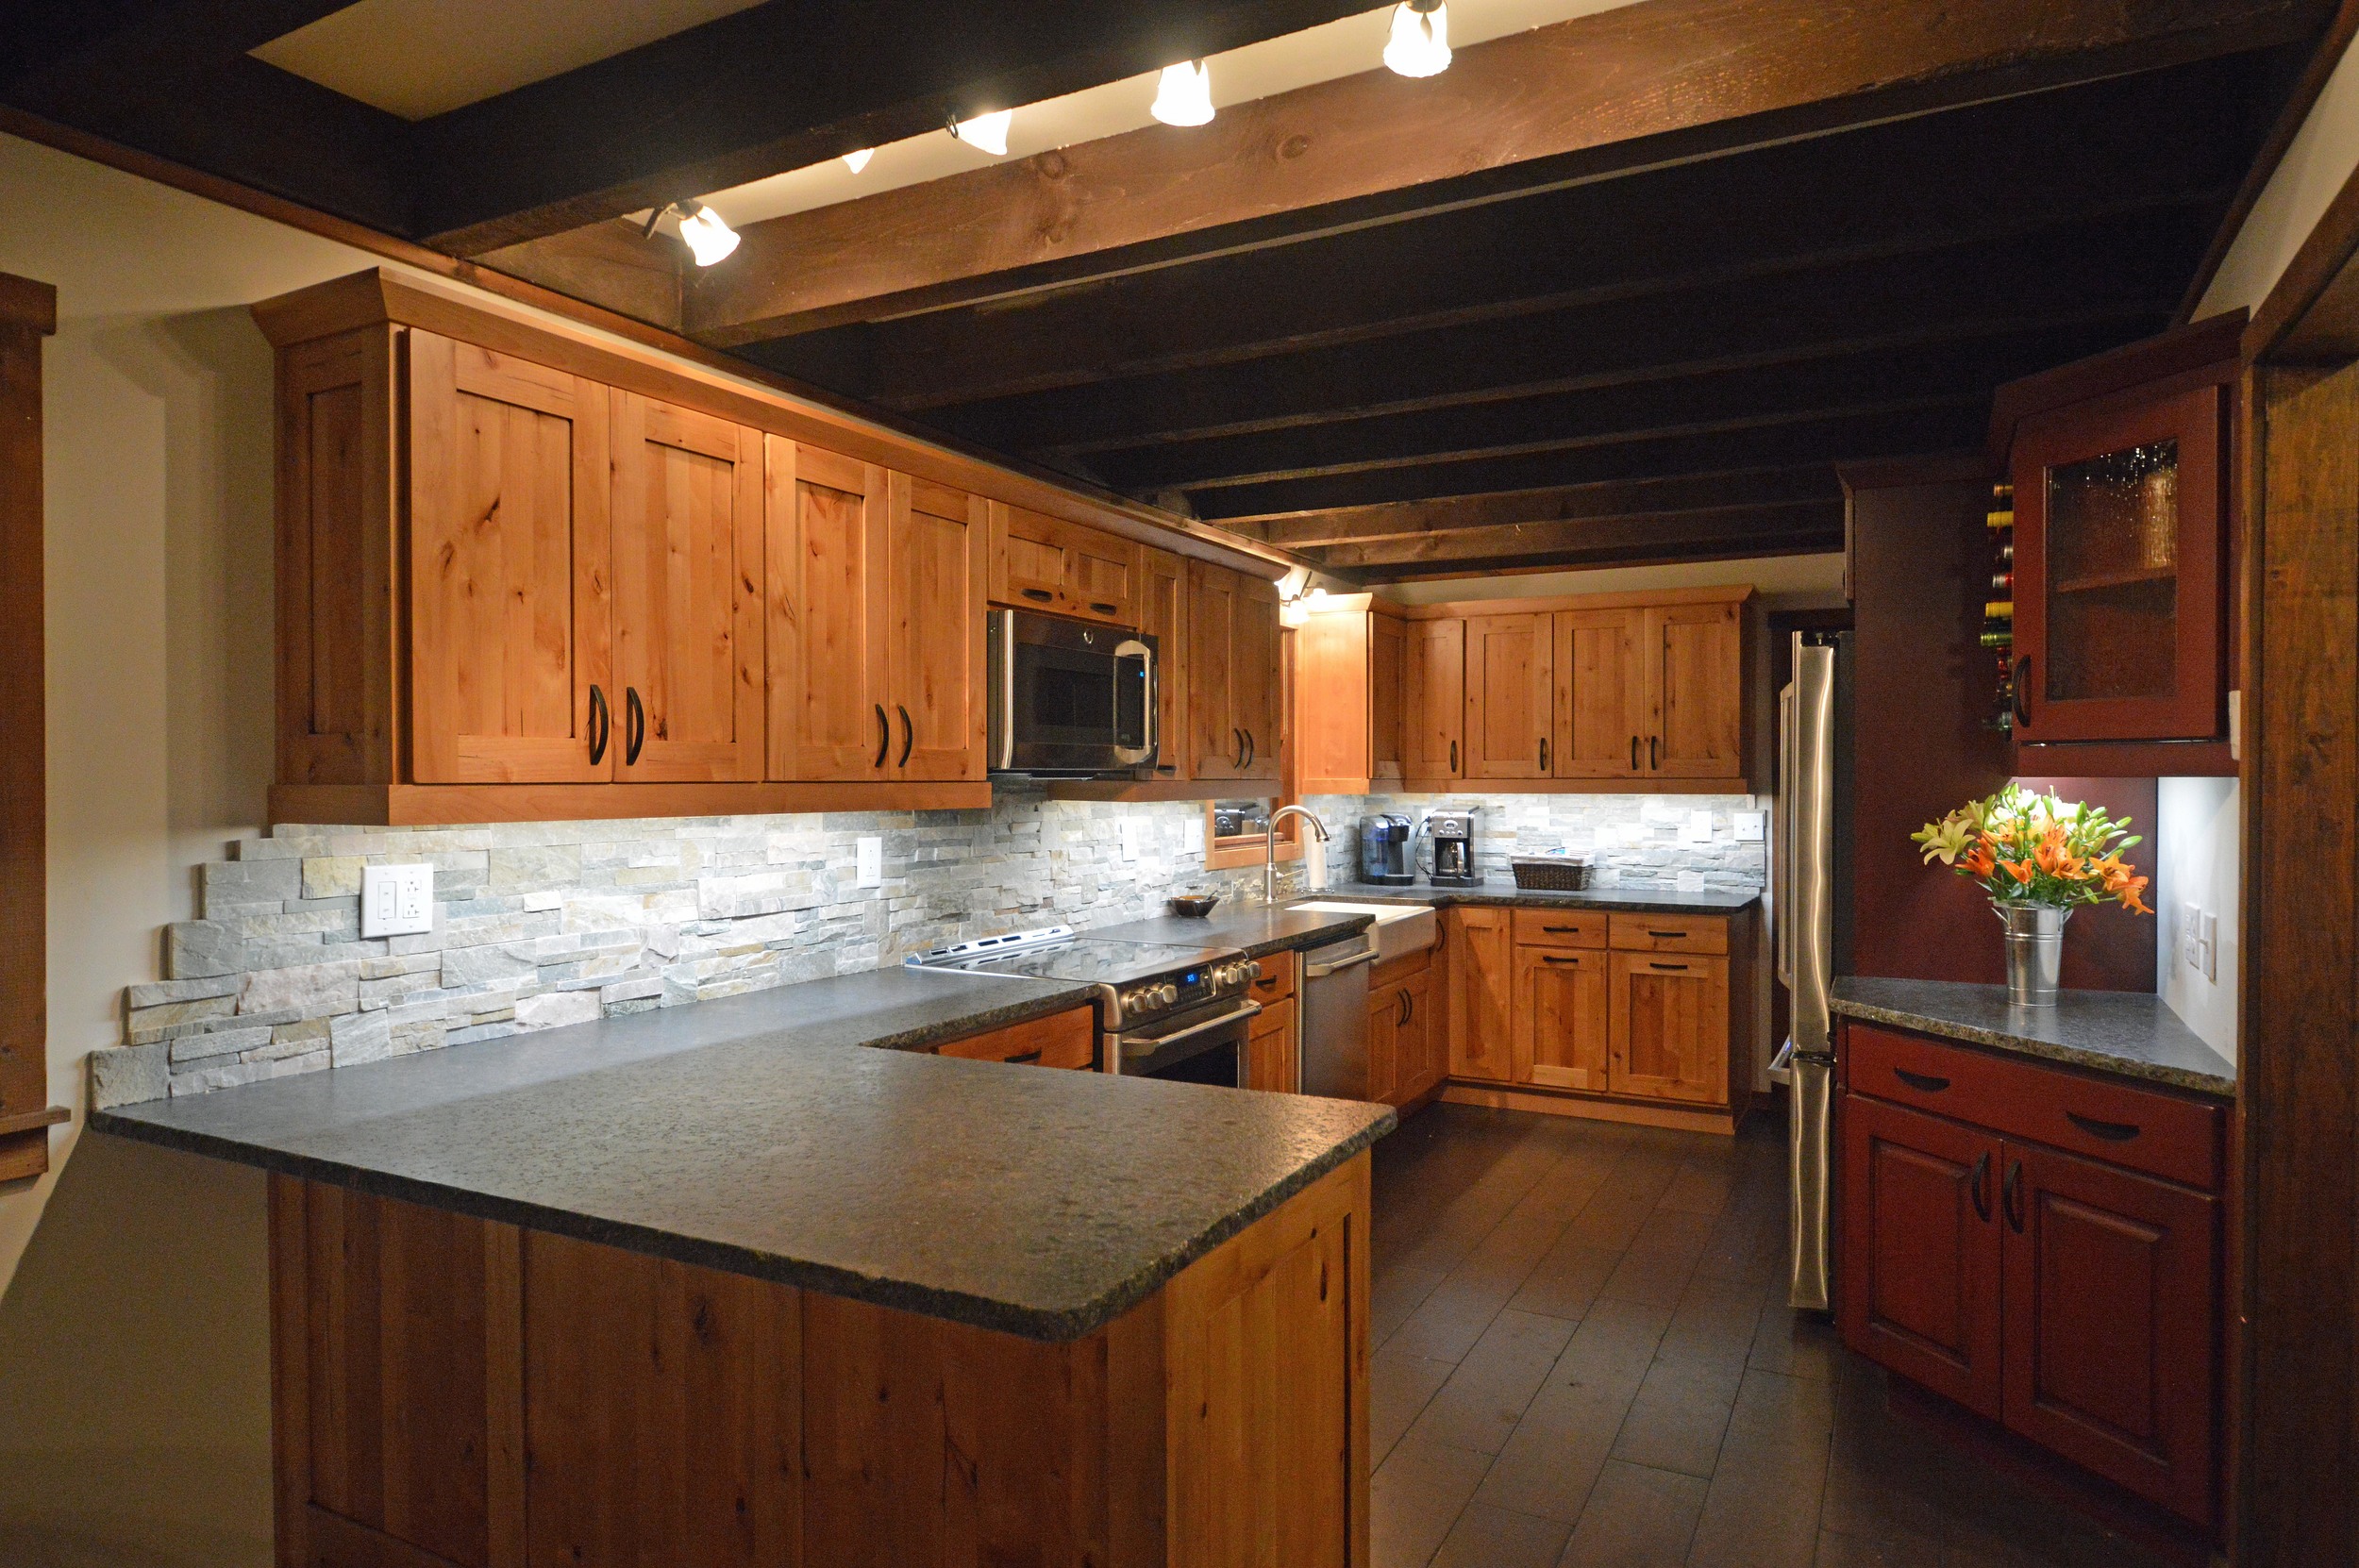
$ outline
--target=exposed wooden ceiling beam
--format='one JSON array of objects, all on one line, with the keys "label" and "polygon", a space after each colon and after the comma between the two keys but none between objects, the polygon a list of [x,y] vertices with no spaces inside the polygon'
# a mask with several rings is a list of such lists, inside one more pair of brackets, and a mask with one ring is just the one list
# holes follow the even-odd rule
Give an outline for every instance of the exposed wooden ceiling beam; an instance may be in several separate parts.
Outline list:
[{"label": "exposed wooden ceiling beam", "polygon": [[993,0],[956,10],[911,0],[775,0],[579,69],[437,117],[421,125],[418,235],[439,249],[471,256],[664,202],[705,193],[942,127],[946,117],[1035,102],[1321,24],[1365,8],[1365,0],[1225,0],[1178,7],[1165,0]]},{"label": "exposed wooden ceiling beam", "polygon": [[0,10],[0,96],[26,111],[73,120],[76,108],[125,98],[144,100],[162,91],[184,91],[188,78],[343,8],[350,0],[13,0]]},{"label": "exposed wooden ceiling beam", "polygon": [[966,308],[848,325],[750,346],[745,352],[786,373],[908,411],[1325,347],[1384,336],[2005,238],[2033,245],[2046,231],[2166,207],[2218,211],[2240,174],[2237,128],[2254,68],[2243,57],[1882,125],[1835,136],[1388,225],[1108,278]]},{"label": "exposed wooden ceiling beam", "polygon": [[1217,525],[1250,541],[1291,550],[1370,541],[1395,541],[1482,528],[1739,507],[1771,507],[1841,500],[1841,486],[1829,467],[1815,463],[1798,467],[1693,475],[1663,479],[1603,482],[1512,492],[1457,496],[1313,512],[1224,520]]},{"label": "exposed wooden ceiling beam", "polygon": [[1304,552],[1317,570],[1360,584],[1515,572],[1830,552],[1843,548],[1844,531],[1842,504],[1818,502],[1789,507],[1706,513],[1648,514],[1579,523],[1542,523],[1444,536],[1409,544],[1374,543]]},{"label": "exposed wooden ceiling beam", "polygon": [[734,264],[696,279],[686,311],[690,334],[723,347],[1036,285],[1078,259],[1137,265],[1231,243],[1268,242],[1304,230],[1485,196],[1544,179],[1569,181],[1765,143],[1820,129],[2306,38],[2324,17],[2318,0],[1989,0],[1965,8],[1938,0],[1833,8],[1809,0],[1649,0],[1464,49],[1444,76],[1414,82],[1380,69],[1232,108],[1209,126],[1179,135],[1158,126],[750,226]]}]

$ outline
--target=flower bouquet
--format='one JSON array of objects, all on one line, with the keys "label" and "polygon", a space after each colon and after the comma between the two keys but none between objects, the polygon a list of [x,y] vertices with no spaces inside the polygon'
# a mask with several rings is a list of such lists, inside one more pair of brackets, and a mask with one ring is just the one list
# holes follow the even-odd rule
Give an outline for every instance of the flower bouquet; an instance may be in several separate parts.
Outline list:
[{"label": "flower bouquet", "polygon": [[2023,1006],[2053,1006],[2058,986],[2063,924],[2079,906],[2113,901],[2136,913],[2152,913],[2141,897],[2150,881],[2120,859],[2142,840],[2128,832],[2129,818],[2115,819],[2099,808],[2026,791],[2012,783],[1997,793],[1967,805],[1912,835],[1928,865],[1936,860],[1983,886],[2006,931],[2010,1002]]}]

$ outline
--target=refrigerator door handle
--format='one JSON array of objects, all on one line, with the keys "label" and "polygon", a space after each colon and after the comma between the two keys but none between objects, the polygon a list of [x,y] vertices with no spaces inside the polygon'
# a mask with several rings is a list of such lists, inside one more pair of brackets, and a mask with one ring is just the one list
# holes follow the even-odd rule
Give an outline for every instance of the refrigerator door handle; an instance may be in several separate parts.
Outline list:
[{"label": "refrigerator door handle", "polygon": [[1776,822],[1771,915],[1774,936],[1776,971],[1779,981],[1792,991],[1794,979],[1791,902],[1793,841],[1792,823],[1796,788],[1795,685],[1789,682],[1779,693],[1779,753],[1778,793],[1773,803]]}]

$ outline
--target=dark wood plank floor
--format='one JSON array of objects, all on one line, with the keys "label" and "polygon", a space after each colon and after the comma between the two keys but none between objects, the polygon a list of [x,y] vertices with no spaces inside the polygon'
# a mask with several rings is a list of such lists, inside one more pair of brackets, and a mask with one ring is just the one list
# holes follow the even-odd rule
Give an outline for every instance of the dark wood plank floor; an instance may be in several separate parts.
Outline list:
[{"label": "dark wood plank floor", "polygon": [[1758,1117],[1738,1141],[1437,1104],[1414,1116],[1375,1150],[1372,1417],[1374,1568],[2158,1568],[2161,1561],[1889,1411],[1882,1371],[1842,1349],[1829,1326],[1785,1307],[1786,1183],[1783,1129]]}]

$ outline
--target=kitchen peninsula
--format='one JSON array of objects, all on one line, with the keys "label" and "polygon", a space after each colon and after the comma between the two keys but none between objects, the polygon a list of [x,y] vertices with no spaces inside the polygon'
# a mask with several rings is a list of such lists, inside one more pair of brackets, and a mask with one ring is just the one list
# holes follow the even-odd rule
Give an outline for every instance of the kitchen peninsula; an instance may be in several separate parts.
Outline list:
[{"label": "kitchen peninsula", "polygon": [[972,1560],[1228,1563],[1260,1538],[1286,1563],[1365,1563],[1368,1146],[1394,1125],[1387,1108],[956,1059],[960,1041],[1072,1015],[1089,987],[895,968],[95,1114],[99,1128],[270,1171],[277,1510],[285,1560],[427,1565],[631,1559],[632,1543],[692,1542],[695,1562],[898,1563],[936,1560],[949,1542]]}]

